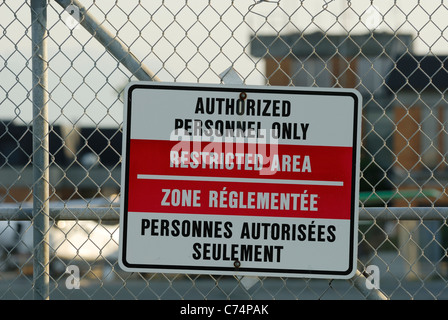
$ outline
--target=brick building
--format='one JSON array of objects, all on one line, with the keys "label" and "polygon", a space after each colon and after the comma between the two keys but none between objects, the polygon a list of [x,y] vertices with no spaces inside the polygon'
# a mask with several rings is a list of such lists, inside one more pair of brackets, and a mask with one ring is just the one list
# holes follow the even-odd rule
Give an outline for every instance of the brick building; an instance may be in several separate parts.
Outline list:
[{"label": "brick building", "polygon": [[362,168],[361,191],[400,190],[416,190],[415,194],[407,197],[406,201],[418,201],[414,205],[424,205],[429,202],[427,197],[436,197],[441,204],[447,202],[440,192],[444,192],[448,174],[445,155],[448,150],[448,140],[446,126],[448,107],[446,92],[448,85],[447,58],[439,56],[416,56],[412,50],[413,37],[407,34],[373,33],[354,35],[329,35],[317,32],[309,34],[296,33],[281,35],[252,36],[250,44],[251,55],[265,62],[266,85],[282,85],[356,88],[363,96]]}]

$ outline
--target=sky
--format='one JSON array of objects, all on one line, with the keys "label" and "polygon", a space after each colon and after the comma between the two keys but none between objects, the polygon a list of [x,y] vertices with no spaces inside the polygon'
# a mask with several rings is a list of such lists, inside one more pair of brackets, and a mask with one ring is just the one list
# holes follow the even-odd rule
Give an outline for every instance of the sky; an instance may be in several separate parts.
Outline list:
[{"label": "sky", "polygon": [[[372,31],[395,33],[408,33],[414,35],[413,49],[416,54],[448,54],[448,18],[448,1],[362,0],[283,0],[279,1],[229,0],[158,0],[144,1],[80,0],[90,13],[127,46],[134,55],[165,82],[186,82],[219,83],[219,74],[232,65],[244,79],[246,84],[264,85],[264,61],[251,56],[248,43],[251,35],[278,35],[297,32],[311,33],[318,31],[329,34],[360,34]],[[75,27],[74,20],[54,1],[50,1],[48,9],[48,25],[49,91],[51,99],[49,106],[49,123],[62,123],[71,126],[97,126],[116,127],[122,123],[123,105],[119,91],[131,80],[130,73],[103,49],[95,39],[79,25]],[[31,38],[29,1],[4,0],[0,4],[0,102],[0,119],[11,120],[21,124],[29,124],[32,118],[31,89]]]}]

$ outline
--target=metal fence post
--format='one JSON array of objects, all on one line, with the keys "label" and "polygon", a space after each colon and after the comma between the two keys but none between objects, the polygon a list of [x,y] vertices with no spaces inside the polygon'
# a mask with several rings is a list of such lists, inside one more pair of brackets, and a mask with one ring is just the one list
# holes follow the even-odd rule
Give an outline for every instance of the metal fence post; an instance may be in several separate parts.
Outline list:
[{"label": "metal fence post", "polygon": [[32,31],[32,85],[33,113],[33,232],[33,277],[34,299],[49,299],[49,154],[48,123],[48,77],[47,72],[48,68],[47,61],[47,4],[46,0],[31,0],[31,7]]}]

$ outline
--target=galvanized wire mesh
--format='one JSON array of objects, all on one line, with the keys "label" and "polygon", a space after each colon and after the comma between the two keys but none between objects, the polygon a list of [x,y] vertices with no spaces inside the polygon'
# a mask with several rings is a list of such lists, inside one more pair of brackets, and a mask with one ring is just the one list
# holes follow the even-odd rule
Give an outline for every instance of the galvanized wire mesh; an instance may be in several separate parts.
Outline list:
[{"label": "galvanized wire mesh", "polygon": [[[448,297],[447,222],[447,130],[447,19],[448,7],[445,1],[283,1],[150,1],[146,2],[72,1],[48,1],[46,30],[48,87],[43,91],[48,97],[48,116],[43,116],[48,129],[49,150],[48,177],[50,213],[49,240],[49,259],[50,299],[362,299],[369,298],[353,281],[319,280],[283,278],[245,278],[179,274],[131,274],[121,271],[117,263],[119,199],[123,102],[122,90],[129,81],[139,79],[179,82],[221,83],[220,73],[232,66],[246,84],[357,88],[363,96],[363,118],[358,270],[362,272],[376,265],[380,275],[379,289],[390,299],[444,299]],[[32,4],[28,1],[1,1],[0,6],[0,190],[0,299],[33,299],[33,228],[32,211],[33,189],[39,181],[33,176],[33,134],[34,130],[32,64],[37,57],[32,55]]]}]

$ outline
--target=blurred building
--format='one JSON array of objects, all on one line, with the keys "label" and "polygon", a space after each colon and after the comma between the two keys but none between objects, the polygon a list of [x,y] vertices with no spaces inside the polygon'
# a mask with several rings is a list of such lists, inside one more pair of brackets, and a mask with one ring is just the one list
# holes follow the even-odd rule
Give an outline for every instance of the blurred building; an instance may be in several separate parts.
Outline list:
[{"label": "blurred building", "polygon": [[[446,126],[448,107],[446,92],[448,85],[447,58],[438,56],[418,56],[413,53],[412,45],[414,40],[410,34],[374,33],[354,35],[330,35],[317,32],[308,34],[296,33],[281,35],[252,36],[250,44],[251,55],[265,61],[266,84],[271,85],[356,88],[363,95],[362,154],[363,177],[361,181],[362,190],[383,190],[398,186],[400,190],[413,189],[417,190],[418,196],[410,198],[416,201],[415,205],[431,204],[420,189],[437,189],[436,196],[445,191],[447,178],[446,154],[448,150],[448,140]],[[438,203],[447,200],[440,196]]]},{"label": "blurred building", "polygon": [[[78,128],[54,125],[49,132],[50,170],[50,192],[51,200],[71,200],[80,198],[103,197],[119,193],[120,186],[122,134],[120,128]],[[19,202],[32,200],[33,176],[32,156],[33,156],[32,126],[19,125],[11,121],[0,121],[0,202]]]}]

